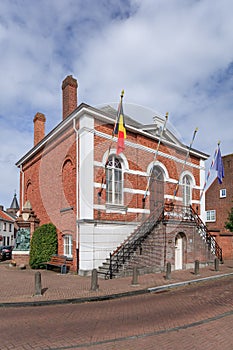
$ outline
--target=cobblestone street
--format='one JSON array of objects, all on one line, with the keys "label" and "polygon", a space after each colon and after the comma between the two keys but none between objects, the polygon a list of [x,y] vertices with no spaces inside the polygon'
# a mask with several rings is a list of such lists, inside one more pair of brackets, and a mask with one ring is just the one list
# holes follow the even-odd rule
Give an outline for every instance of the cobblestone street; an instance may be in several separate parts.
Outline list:
[{"label": "cobblestone street", "polygon": [[89,349],[94,350],[125,349],[156,349],[160,350],[201,349],[231,350],[233,346],[232,333],[233,309],[233,278],[231,274],[230,276],[210,281],[206,281],[168,290],[162,293],[151,293],[98,302],[57,305],[49,305],[38,307],[8,307],[1,310],[1,328],[2,332],[1,343],[2,349],[35,350]]}]

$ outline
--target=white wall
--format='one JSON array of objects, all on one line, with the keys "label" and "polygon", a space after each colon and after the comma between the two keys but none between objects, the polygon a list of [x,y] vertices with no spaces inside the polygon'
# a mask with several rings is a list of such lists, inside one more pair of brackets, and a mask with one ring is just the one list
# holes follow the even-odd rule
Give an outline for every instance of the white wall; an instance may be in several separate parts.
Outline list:
[{"label": "white wall", "polygon": [[102,265],[103,262],[108,258],[110,253],[117,248],[136,227],[136,225],[130,224],[99,224],[95,225],[94,223],[79,223],[79,273],[82,274],[89,271]]},{"label": "white wall", "polygon": [[94,173],[94,169],[93,165],[94,161],[94,137],[93,133],[94,125],[94,118],[87,115],[83,115],[85,116],[80,117],[79,142],[79,172],[78,177],[79,199],[79,219],[93,219],[93,191]]}]

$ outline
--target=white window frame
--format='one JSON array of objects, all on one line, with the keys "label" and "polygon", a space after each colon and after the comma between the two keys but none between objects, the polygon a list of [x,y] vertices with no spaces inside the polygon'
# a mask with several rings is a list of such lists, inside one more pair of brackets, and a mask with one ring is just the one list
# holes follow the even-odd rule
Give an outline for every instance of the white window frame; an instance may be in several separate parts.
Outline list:
[{"label": "white window frame", "polygon": [[109,158],[106,169],[106,204],[115,205],[123,205],[123,178],[122,163],[120,158],[114,154],[112,154]]},{"label": "white window frame", "polygon": [[226,189],[220,189],[220,198],[226,198]]},{"label": "white window frame", "polygon": [[215,222],[216,220],[216,210],[207,210],[206,213],[206,222]]},{"label": "white window frame", "polygon": [[72,235],[68,234],[63,236],[63,245],[64,255],[68,257],[72,257],[73,256],[72,253],[72,246],[73,244],[72,239]]}]

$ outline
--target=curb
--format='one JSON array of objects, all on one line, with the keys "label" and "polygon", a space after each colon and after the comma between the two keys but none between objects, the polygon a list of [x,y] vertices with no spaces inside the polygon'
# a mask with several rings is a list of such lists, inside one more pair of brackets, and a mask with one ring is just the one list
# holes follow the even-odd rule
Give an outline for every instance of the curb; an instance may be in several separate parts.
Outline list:
[{"label": "curb", "polygon": [[91,302],[111,300],[120,298],[133,296],[145,294],[150,293],[155,293],[164,292],[173,288],[177,288],[179,287],[193,284],[222,278],[226,277],[233,276],[233,272],[229,273],[213,276],[186,281],[174,283],[169,284],[160,286],[126,292],[112,294],[108,295],[88,297],[84,297],[68,299],[49,300],[43,301],[43,300],[23,302],[12,302],[0,303],[0,308],[11,307],[29,307],[54,305],[69,304],[75,304]]},{"label": "curb", "polygon": [[211,280],[218,279],[230,276],[233,276],[233,273],[226,273],[228,274],[224,274],[202,278],[187,281],[179,282],[175,283],[161,286],[149,288],[148,289],[149,292],[153,292],[156,293],[164,291],[168,289],[170,289],[182,286],[189,285],[196,283],[203,282]]}]

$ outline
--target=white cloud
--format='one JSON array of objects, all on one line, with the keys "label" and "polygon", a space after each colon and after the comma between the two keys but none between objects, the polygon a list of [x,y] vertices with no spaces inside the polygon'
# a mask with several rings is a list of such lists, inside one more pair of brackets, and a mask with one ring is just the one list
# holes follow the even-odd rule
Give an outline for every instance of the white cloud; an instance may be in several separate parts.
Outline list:
[{"label": "white cloud", "polygon": [[[232,142],[231,131],[233,126],[232,109],[232,76],[233,48],[232,44],[233,30],[231,20],[233,5],[231,0],[214,1],[210,0],[195,1],[179,0],[168,1],[160,0],[134,0],[122,1],[107,0],[93,1],[69,0],[13,1],[1,0],[0,5],[0,47],[1,55],[0,76],[0,121],[4,144],[0,158],[1,174],[4,167],[4,175],[0,175],[0,202],[8,206],[11,201],[14,189],[18,187],[17,171],[13,163],[31,147],[33,138],[32,131],[34,114],[39,111],[47,116],[47,132],[61,120],[61,83],[66,75],[72,74],[79,79],[79,101],[95,105],[119,100],[121,89],[125,89],[125,102],[142,105],[164,114],[169,111],[169,120],[179,131],[184,141],[189,144],[194,128],[199,127],[194,147],[211,154],[220,138],[223,155],[232,152]],[[141,122],[151,123],[150,117],[145,117]],[[14,146],[9,135],[14,135]]]}]

